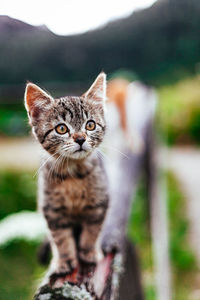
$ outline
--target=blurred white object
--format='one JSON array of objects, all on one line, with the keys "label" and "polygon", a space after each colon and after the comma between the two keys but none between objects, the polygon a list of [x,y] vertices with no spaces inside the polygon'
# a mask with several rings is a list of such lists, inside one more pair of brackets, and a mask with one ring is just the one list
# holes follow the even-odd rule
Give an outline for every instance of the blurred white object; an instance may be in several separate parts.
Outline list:
[{"label": "blurred white object", "polygon": [[39,213],[35,212],[25,211],[23,211],[18,213],[12,214],[5,218],[0,222],[0,247],[4,246],[13,240],[18,239],[22,239],[31,241],[36,240],[42,240],[47,233],[47,230],[45,222],[41,215]]}]

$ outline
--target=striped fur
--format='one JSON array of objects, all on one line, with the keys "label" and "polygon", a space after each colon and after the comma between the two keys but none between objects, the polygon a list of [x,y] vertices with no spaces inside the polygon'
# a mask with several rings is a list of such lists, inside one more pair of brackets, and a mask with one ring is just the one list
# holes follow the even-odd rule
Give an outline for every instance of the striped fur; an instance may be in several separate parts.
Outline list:
[{"label": "striped fur", "polygon": [[[80,97],[66,97],[54,99],[49,95],[31,82],[27,86],[25,94],[25,105],[28,111],[30,126],[31,124],[35,136],[45,150],[45,154],[41,161],[41,167],[39,177],[39,207],[46,219],[49,229],[51,245],[53,253],[53,257],[49,274],[69,273],[78,266],[78,259],[90,264],[94,264],[96,260],[95,251],[95,246],[106,212],[108,205],[108,201],[107,180],[102,161],[99,157],[97,148],[102,141],[105,133],[106,126],[104,116],[105,83],[105,74],[100,74],[92,86],[87,93]],[[67,125],[68,131],[64,134],[60,134],[55,130],[59,124]],[[92,119],[96,125],[95,129],[90,131],[86,129],[86,123]],[[74,234],[74,229],[79,225],[81,229],[78,241],[75,241]],[[81,146],[76,142],[79,137],[84,138],[84,142]]]}]

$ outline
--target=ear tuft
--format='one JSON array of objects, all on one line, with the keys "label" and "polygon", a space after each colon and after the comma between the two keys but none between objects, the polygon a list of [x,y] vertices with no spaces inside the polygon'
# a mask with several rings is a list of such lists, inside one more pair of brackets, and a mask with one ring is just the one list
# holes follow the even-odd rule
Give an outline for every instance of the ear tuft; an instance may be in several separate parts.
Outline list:
[{"label": "ear tuft", "polygon": [[105,101],[106,99],[106,74],[103,72],[101,72],[96,79],[92,85],[89,89],[84,95],[86,98],[95,100],[96,101]]},{"label": "ear tuft", "polygon": [[25,94],[24,98],[25,102],[25,106],[27,110],[29,113],[37,107],[42,106],[45,102],[45,104],[49,104],[52,100],[52,97],[49,95],[43,90],[36,85],[32,83],[28,82],[26,86]]}]

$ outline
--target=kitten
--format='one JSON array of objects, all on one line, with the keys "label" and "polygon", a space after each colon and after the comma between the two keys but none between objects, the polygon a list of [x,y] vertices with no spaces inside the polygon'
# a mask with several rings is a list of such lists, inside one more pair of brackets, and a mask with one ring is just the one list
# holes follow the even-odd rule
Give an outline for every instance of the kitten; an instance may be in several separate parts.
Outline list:
[{"label": "kitten", "polygon": [[[78,265],[78,260],[88,264],[95,264],[96,260],[95,247],[96,241],[100,232],[108,205],[108,200],[107,181],[102,162],[99,157],[97,148],[102,141],[105,133],[104,103],[106,96],[106,77],[104,73],[101,73],[87,92],[82,97],[63,97],[58,99],[54,99],[44,91],[34,84],[30,83],[27,84],[25,94],[25,104],[34,135],[45,150],[46,156],[41,163],[41,171],[39,177],[39,207],[42,211],[46,219],[48,225],[51,245],[53,256],[50,269],[50,273],[62,274],[72,272]],[[81,226],[81,231],[78,242],[75,241],[74,232],[77,226]]]}]

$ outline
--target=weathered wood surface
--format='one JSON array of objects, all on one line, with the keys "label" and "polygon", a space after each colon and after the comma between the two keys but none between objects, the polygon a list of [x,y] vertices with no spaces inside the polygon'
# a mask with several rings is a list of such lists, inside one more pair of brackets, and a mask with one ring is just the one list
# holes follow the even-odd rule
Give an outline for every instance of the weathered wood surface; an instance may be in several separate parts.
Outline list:
[{"label": "weathered wood surface", "polygon": [[[51,300],[55,299],[64,300],[72,300],[76,299],[91,300],[118,300],[144,300],[140,277],[140,271],[137,254],[133,245],[129,241],[125,240],[124,251],[124,255],[118,254],[106,258],[103,265],[99,266],[99,270],[95,273],[94,278],[97,290],[96,293],[92,284],[91,286],[92,278],[89,285],[89,281],[75,284],[74,278],[68,278],[68,282],[64,282],[66,278],[57,279],[64,283],[59,287],[53,287],[49,285],[43,285],[33,299],[37,300]],[[98,291],[99,287],[101,291]]]}]

